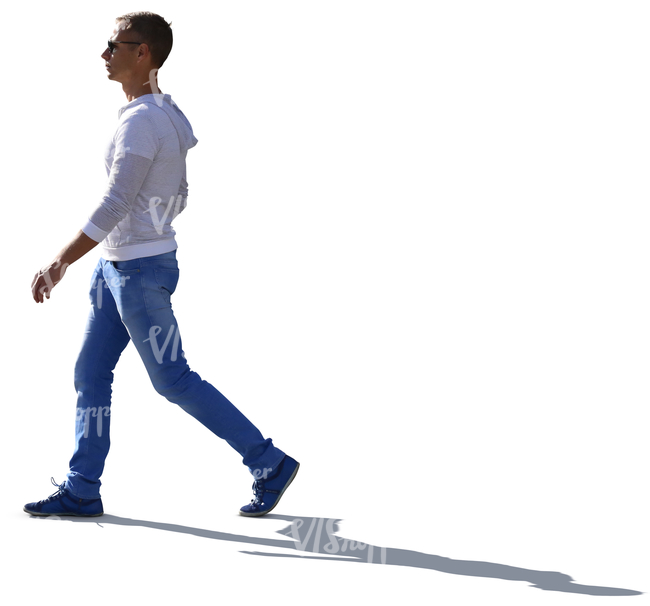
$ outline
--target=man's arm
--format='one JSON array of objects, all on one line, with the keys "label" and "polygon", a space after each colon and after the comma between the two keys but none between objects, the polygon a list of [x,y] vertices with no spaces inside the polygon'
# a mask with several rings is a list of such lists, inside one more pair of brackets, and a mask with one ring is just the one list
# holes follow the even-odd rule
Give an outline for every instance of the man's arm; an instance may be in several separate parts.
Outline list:
[{"label": "man's arm", "polygon": [[76,261],[100,243],[87,236],[81,229],[74,238],[59,252],[51,263],[43,267],[34,277],[31,288],[34,301],[41,304],[45,298],[49,299],[51,291],[58,282],[62,279],[68,266]]},{"label": "man's arm", "polygon": [[38,303],[49,297],[54,286],[63,278],[67,267],[87,253],[108,235],[118,223],[126,217],[147,175],[160,146],[160,140],[152,123],[145,113],[135,113],[122,121],[115,136],[115,151],[107,190],[102,200],[97,206],[82,229],[58,254],[52,262],[41,269],[35,276],[32,283],[32,293],[34,300]]},{"label": "man's arm", "polygon": [[36,302],[44,302],[44,297],[49,299],[52,289],[63,278],[67,267],[87,253],[106,237],[117,224],[128,214],[152,164],[150,159],[130,153],[115,157],[109,178],[109,187],[104,197],[90,216],[89,220],[77,234],[58,254],[52,262],[41,269],[36,275],[32,283],[32,295]]}]

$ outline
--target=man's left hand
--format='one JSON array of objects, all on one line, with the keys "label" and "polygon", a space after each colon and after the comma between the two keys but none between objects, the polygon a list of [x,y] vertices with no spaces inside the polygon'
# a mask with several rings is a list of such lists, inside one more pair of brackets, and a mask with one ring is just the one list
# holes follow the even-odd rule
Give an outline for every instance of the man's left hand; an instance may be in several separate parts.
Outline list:
[{"label": "man's left hand", "polygon": [[42,303],[45,298],[49,299],[52,290],[62,279],[69,264],[63,263],[59,260],[56,260],[51,263],[43,267],[34,277],[32,283],[32,295],[36,303]]}]

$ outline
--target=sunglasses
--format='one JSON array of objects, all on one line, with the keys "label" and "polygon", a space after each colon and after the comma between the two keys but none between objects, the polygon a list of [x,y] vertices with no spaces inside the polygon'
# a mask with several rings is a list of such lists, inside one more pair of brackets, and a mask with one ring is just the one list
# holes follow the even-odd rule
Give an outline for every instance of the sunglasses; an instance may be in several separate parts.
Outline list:
[{"label": "sunglasses", "polygon": [[116,48],[117,43],[118,44],[137,44],[137,45],[141,44],[141,42],[121,41],[114,41],[109,39],[107,44],[108,48],[111,53],[112,54]]}]

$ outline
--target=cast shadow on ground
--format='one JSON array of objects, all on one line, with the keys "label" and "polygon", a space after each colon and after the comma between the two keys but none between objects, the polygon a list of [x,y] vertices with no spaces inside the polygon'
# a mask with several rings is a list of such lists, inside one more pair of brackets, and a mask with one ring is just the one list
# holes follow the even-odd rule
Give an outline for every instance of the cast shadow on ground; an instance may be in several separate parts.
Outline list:
[{"label": "cast shadow on ground", "polygon": [[70,517],[57,519],[81,523],[112,524],[126,526],[135,526],[180,533],[211,539],[289,550],[281,553],[253,551],[241,551],[247,554],[268,557],[301,558],[411,567],[458,575],[528,582],[531,586],[542,590],[601,596],[623,596],[642,595],[641,591],[628,589],[576,584],[568,574],[551,571],[541,571],[488,562],[459,560],[403,549],[380,547],[346,539],[337,535],[340,519],[304,517],[269,514],[250,523],[254,524],[274,520],[286,521],[289,525],[276,532],[290,539],[275,539],[233,534],[186,526],[127,518],[106,514],[99,518],[76,518]]}]

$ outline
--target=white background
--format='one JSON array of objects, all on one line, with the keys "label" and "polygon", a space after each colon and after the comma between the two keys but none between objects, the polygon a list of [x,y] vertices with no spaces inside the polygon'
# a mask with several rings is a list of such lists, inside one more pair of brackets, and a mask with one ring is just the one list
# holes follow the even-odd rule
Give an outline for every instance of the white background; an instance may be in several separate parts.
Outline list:
[{"label": "white background", "polygon": [[[4,228],[3,337],[2,512],[5,591],[16,595],[11,603],[239,603],[302,604],[414,602],[454,604],[582,604],[593,596],[531,588],[529,582],[451,574],[425,568],[263,557],[240,552],[284,550],[200,535],[209,531],[275,539],[288,522],[279,518],[243,519],[236,511],[252,497],[250,478],[233,450],[155,393],[131,345],[115,370],[112,440],[102,491],[105,511],[117,517],[202,529],[193,533],[131,526],[30,519],[21,505],[53,493],[48,477],[63,481],[72,450],[75,395],[71,377],[88,308],[87,291],[99,248],[76,263],[43,306],[34,304],[29,288],[33,275],[75,234],[105,190],[103,153],[125,99],[120,86],[107,80],[101,55],[118,14],[149,9],[171,20],[176,43],[158,81],[189,117],[200,144],[188,154],[189,206],[176,222],[181,280],[173,299],[189,364],[230,398],[275,443],[302,463],[301,473],[275,512],[284,516],[341,519],[341,536],[389,548],[570,575],[578,585],[648,591],[647,403],[650,326],[648,172],[650,157],[648,6],[643,2],[240,1],[205,3],[189,0],[138,5],[65,2],[15,5],[5,16],[2,35]],[[646,595],[601,598],[607,602],[649,603]]]}]

